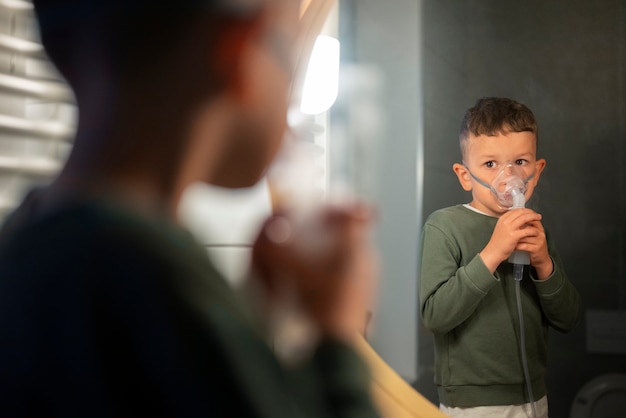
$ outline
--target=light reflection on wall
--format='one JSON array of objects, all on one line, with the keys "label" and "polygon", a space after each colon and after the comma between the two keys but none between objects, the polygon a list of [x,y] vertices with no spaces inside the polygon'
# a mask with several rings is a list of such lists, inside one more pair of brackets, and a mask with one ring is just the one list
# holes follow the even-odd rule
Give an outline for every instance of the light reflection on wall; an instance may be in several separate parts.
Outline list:
[{"label": "light reflection on wall", "polygon": [[337,98],[339,71],[340,45],[338,40],[330,36],[318,36],[313,49],[306,74],[304,84],[300,109],[304,114],[314,115],[327,111],[333,104]]}]

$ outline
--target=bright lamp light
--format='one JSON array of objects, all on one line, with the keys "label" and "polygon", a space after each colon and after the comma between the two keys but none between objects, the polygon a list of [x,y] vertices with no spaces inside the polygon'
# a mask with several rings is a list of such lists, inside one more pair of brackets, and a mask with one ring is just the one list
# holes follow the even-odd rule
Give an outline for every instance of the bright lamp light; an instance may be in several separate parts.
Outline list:
[{"label": "bright lamp light", "polygon": [[337,98],[339,71],[340,45],[338,40],[329,36],[318,36],[314,45],[305,77],[302,94],[300,109],[302,113],[314,115],[321,113],[329,109]]}]

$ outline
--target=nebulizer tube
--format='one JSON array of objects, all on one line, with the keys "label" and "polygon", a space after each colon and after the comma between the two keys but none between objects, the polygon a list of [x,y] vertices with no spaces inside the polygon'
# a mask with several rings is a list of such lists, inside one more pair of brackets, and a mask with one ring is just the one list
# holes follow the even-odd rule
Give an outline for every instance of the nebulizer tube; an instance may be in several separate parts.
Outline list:
[{"label": "nebulizer tube", "polygon": [[[516,297],[520,331],[520,348],[523,368],[529,400],[532,410],[532,415],[536,418],[537,416],[530,378],[527,359],[525,337],[523,314],[521,299],[521,291],[520,286],[523,275],[524,266],[530,264],[530,256],[528,252],[519,250],[515,250],[507,260],[513,264],[514,272]],[[511,209],[521,208],[525,208],[525,201],[524,188],[516,186],[510,188],[509,193],[512,198],[512,205]]]}]

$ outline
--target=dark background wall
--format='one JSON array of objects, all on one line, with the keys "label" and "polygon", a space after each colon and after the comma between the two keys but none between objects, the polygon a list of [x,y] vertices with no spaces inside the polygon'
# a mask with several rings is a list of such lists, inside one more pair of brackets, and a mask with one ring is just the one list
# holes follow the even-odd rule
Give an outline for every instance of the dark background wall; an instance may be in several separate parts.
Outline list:
[{"label": "dark background wall", "polygon": [[[622,0],[498,1],[474,0],[423,0],[422,20],[423,24],[424,142],[423,217],[438,208],[469,201],[470,196],[461,190],[450,166],[459,159],[457,136],[458,125],[465,110],[482,96],[508,96],[526,104],[535,112],[540,128],[539,153],[548,163],[531,205],[544,216],[544,223],[555,239],[570,278],[582,295],[584,310],[610,310],[623,315],[626,305],[626,260],[625,256],[626,216],[626,85],[625,48],[626,2]],[[595,325],[584,320],[575,331],[564,335],[552,330],[550,335],[548,377],[551,417],[566,417],[576,392],[592,377],[608,372],[626,372],[626,354],[608,354],[587,349],[586,336]],[[425,330],[421,329],[418,336],[418,389],[436,402],[432,376],[433,355],[431,338]]]}]

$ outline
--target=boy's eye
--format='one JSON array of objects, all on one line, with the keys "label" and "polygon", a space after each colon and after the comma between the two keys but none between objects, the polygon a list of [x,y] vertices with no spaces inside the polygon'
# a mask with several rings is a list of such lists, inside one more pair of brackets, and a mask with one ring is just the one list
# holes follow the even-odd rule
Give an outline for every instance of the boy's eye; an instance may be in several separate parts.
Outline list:
[{"label": "boy's eye", "polygon": [[494,168],[496,164],[495,161],[489,161],[484,164],[486,166],[484,167],[490,168]]},{"label": "boy's eye", "polygon": [[524,166],[528,164],[528,161],[524,159],[519,159],[515,161],[515,164],[519,166]]}]

